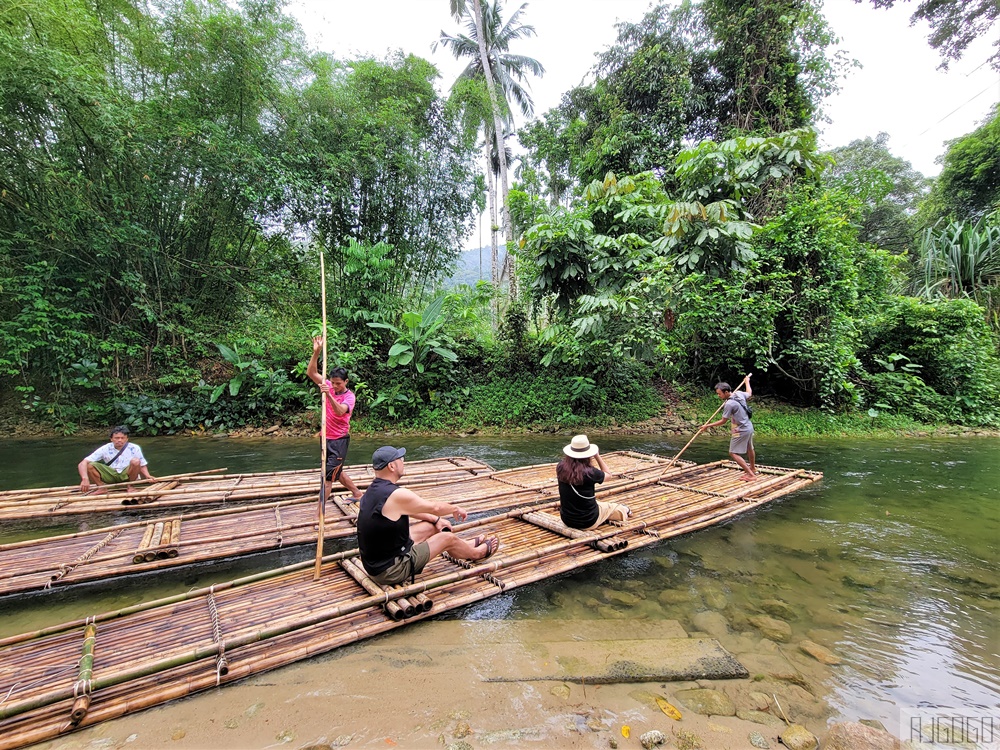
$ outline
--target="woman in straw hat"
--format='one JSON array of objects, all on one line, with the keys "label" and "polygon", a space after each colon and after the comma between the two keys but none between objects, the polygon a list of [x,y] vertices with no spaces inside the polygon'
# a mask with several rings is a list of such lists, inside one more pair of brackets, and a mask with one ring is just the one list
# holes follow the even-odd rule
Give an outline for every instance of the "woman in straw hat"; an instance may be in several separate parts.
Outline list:
[{"label": "woman in straw hat", "polygon": [[596,445],[590,442],[586,435],[577,435],[563,450],[565,457],[560,460],[556,468],[560,498],[560,513],[563,523],[572,528],[581,529],[593,529],[608,521],[623,521],[631,515],[628,507],[617,503],[601,502],[596,499],[596,484],[602,483],[609,470]]}]

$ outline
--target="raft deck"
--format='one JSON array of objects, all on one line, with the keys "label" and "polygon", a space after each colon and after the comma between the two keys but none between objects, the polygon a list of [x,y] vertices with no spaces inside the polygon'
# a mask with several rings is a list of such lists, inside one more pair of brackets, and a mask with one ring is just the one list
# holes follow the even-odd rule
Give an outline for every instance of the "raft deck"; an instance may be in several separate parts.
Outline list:
[{"label": "raft deck", "polygon": [[0,640],[0,736],[0,749],[21,747],[302,659],[462,606],[620,554],[725,521],[820,480],[821,473],[761,466],[762,479],[748,484],[739,480],[740,468],[728,461],[669,470],[659,476],[602,494],[602,498],[626,502],[634,512],[629,521],[585,532],[568,529],[559,522],[558,503],[519,509],[456,526],[455,531],[468,538],[479,533],[499,534],[502,548],[484,562],[461,563],[437,557],[411,585],[382,589],[362,572],[356,549],[326,556],[319,580],[313,580],[312,561],[192,592]]},{"label": "raft deck", "polygon": [[[0,545],[0,596],[41,591],[94,580],[111,581],[123,576],[170,569],[184,565],[316,543],[318,485],[315,493],[308,498],[129,523],[77,533]],[[424,499],[460,504],[470,515],[551,501],[559,495],[554,463],[497,471],[476,468],[477,474],[461,480],[444,473],[446,481],[431,485],[429,474],[422,474],[418,490]],[[603,484],[602,492],[661,473],[667,459],[647,454],[624,451],[605,455],[611,473],[622,475]],[[353,537],[357,505],[345,494],[328,501],[324,519],[324,539],[331,540]],[[676,467],[694,466],[692,462],[678,461]]]},{"label": "raft deck", "polygon": [[[306,470],[209,476],[210,472],[159,478],[153,483],[132,483],[132,493],[121,485],[109,485],[106,494],[82,494],[77,486],[71,486],[7,491],[0,493],[0,521],[35,519],[60,519],[99,513],[139,512],[146,518],[165,515],[179,508],[195,506],[201,508],[235,504],[240,505],[308,496],[318,497],[321,471],[316,468]],[[493,472],[487,463],[464,457],[445,457],[407,463],[407,475],[401,483],[412,486]],[[360,489],[367,487],[375,477],[370,464],[344,466],[344,470]]]}]

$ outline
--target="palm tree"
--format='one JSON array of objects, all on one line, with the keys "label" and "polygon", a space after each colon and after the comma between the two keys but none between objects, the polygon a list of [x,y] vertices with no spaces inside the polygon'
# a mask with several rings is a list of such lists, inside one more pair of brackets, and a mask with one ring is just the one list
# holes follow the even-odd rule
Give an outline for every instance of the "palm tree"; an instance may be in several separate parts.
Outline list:
[{"label": "palm tree", "polygon": [[[490,100],[492,127],[484,127],[488,135],[491,129],[495,147],[488,150],[487,163],[491,162],[491,154],[498,160],[501,189],[501,203],[509,258],[513,244],[513,232],[507,196],[508,186],[505,134],[513,119],[509,103],[515,101],[526,117],[533,113],[533,103],[524,83],[529,74],[544,75],[544,67],[534,58],[509,53],[510,43],[514,40],[534,35],[534,27],[521,24],[521,17],[527,4],[523,4],[504,24],[502,20],[502,6],[498,0],[491,4],[482,0],[450,0],[452,14],[458,21],[467,16],[468,34],[450,35],[442,31],[439,43],[450,49],[457,59],[470,58],[469,64],[458,79],[484,79]],[[516,297],[516,274],[510,273],[511,294]],[[500,281],[494,262],[493,275],[494,282]]]}]

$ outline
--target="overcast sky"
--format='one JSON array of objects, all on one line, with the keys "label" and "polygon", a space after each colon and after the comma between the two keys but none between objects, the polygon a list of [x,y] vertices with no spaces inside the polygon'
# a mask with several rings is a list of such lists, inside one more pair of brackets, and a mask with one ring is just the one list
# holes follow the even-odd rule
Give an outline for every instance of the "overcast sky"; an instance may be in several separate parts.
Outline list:
[{"label": "overcast sky", "polygon": [[[984,120],[1000,97],[1000,74],[984,63],[993,50],[990,39],[979,39],[947,73],[937,69],[942,59],[927,43],[927,25],[910,26],[909,17],[916,3],[902,2],[890,9],[874,9],[869,1],[860,4],[850,0],[825,0],[823,13],[842,41],[840,48],[863,67],[852,69],[841,83],[841,91],[823,105],[829,123],[821,123],[822,146],[832,148],[885,131],[890,135],[889,149],[925,175],[934,176],[941,170],[935,160],[945,151],[945,142],[970,132]],[[381,57],[398,48],[431,60],[443,74],[438,86],[444,94],[464,66],[444,50],[430,51],[443,29],[452,34],[461,30],[448,13],[449,0],[384,0],[365,2],[354,0],[289,0],[288,10],[304,28],[310,46],[342,58],[363,54]],[[535,57],[547,68],[544,77],[530,81],[537,114],[558,104],[563,93],[586,79],[598,53],[616,40],[616,21],[638,21],[650,6],[649,0],[530,0],[523,21],[534,26],[538,36],[518,42],[511,51]],[[504,4],[505,18],[520,5],[515,1]]]}]

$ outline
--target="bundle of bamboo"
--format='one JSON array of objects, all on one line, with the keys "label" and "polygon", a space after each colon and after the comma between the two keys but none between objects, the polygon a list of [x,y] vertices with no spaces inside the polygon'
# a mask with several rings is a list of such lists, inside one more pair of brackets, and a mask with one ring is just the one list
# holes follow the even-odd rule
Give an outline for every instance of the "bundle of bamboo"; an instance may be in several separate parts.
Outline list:
[{"label": "bundle of bamboo", "polygon": [[[26,519],[44,520],[49,519],[62,520],[68,517],[88,514],[141,510],[147,516],[162,509],[166,512],[185,506],[209,507],[214,505],[243,504],[310,495],[317,498],[320,486],[320,471],[316,469],[292,471],[211,476],[225,470],[220,469],[158,478],[153,484],[143,480],[102,487],[103,494],[81,493],[78,486],[70,486],[0,492],[0,521]],[[467,458],[448,457],[411,462],[404,484],[412,486],[492,473],[492,468],[482,462]],[[345,470],[360,488],[368,486],[374,477],[371,464],[346,466]]]},{"label": "bundle of bamboo", "polygon": [[[270,504],[204,512],[166,519],[157,534],[157,520],[130,523],[66,535],[0,545],[0,596],[27,592],[97,580],[110,582],[120,576],[170,569],[176,566],[314,543],[317,529],[315,495]],[[458,504],[471,513],[495,512],[504,508],[550,501],[558,490],[553,463],[471,475],[463,479],[449,478],[437,484],[429,484],[431,475],[425,474],[419,491],[426,499]],[[632,452],[607,453],[609,468],[618,476],[605,483],[608,490],[660,474],[665,462],[660,458]],[[337,510],[324,516],[324,538],[332,540],[353,536],[356,507],[348,496],[332,497]],[[60,560],[73,560],[71,564],[59,565]],[[185,540],[179,539],[182,522]],[[679,467],[692,466],[687,462],[680,462]]]},{"label": "bundle of bamboo", "polygon": [[[655,475],[625,483],[604,496],[615,498],[626,494],[634,515],[625,522],[569,536],[560,527],[556,502],[511,510],[454,527],[457,534],[496,533],[502,540],[501,550],[482,563],[434,559],[412,584],[383,590],[359,574],[356,549],[325,557],[321,579],[313,580],[312,561],[161,600],[0,640],[0,694],[7,696],[0,706],[0,748],[15,748],[59,736],[63,733],[333,649],[431,615],[426,606],[442,612],[625,552],[621,545],[600,543],[624,538],[632,549],[721,522],[821,479],[817,472],[760,467],[767,478],[750,484],[738,480],[741,470],[728,461],[671,471],[662,483]],[[86,689],[89,705],[81,703],[80,638],[93,639],[89,626],[101,627],[102,646],[87,664]],[[400,620],[391,602],[405,614],[412,606],[412,617]],[[417,599],[433,591],[433,602]]]}]

